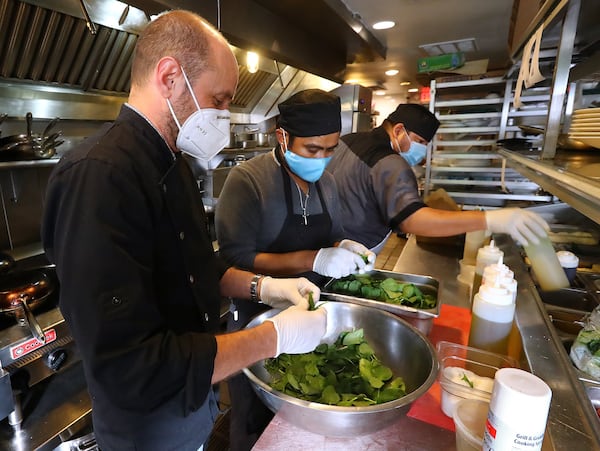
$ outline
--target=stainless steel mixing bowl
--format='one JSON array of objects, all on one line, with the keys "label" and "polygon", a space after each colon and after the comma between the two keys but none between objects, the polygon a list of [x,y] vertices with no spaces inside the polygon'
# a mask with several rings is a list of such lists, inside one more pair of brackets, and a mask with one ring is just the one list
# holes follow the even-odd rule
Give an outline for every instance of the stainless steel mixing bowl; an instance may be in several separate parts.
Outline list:
[{"label": "stainless steel mixing bowl", "polygon": [[[371,433],[386,427],[407,413],[412,402],[425,393],[435,381],[438,370],[438,363],[435,349],[421,332],[399,317],[381,310],[354,304],[338,302],[329,302],[322,305],[328,312],[328,332],[323,341],[332,344],[342,331],[363,328],[366,341],[371,345],[376,355],[383,363],[391,368],[394,375],[404,378],[407,389],[407,395],[397,400],[377,405],[361,407],[338,407],[301,400],[272,389],[268,384],[271,375],[264,369],[264,362],[260,361],[244,370],[258,396],[270,409],[288,422],[311,432],[329,436],[348,437]],[[270,310],[254,318],[247,327],[252,327],[261,323],[266,319],[276,314],[278,310]]]}]

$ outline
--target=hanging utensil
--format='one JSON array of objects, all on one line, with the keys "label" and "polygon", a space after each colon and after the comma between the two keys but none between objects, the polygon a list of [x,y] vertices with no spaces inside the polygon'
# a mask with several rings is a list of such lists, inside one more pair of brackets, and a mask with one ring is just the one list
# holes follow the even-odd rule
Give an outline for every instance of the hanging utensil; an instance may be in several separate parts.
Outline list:
[{"label": "hanging utensil", "polygon": [[[50,132],[60,120],[60,118],[59,117],[55,117],[47,124],[42,134],[43,139],[44,138],[48,137],[48,135]],[[57,132],[60,133],[62,132]]]}]

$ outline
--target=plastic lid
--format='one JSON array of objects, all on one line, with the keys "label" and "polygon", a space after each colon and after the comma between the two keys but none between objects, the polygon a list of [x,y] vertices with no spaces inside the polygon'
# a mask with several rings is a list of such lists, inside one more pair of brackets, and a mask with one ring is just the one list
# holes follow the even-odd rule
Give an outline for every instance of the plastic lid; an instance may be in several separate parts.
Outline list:
[{"label": "plastic lid", "polygon": [[579,263],[579,259],[574,253],[567,251],[557,251],[556,254],[562,267],[565,268],[577,268]]},{"label": "plastic lid", "polygon": [[498,247],[496,247],[493,240],[491,240],[489,245],[484,246],[479,249],[477,253],[476,262],[476,266],[481,268],[480,271],[482,271],[487,265],[498,263],[502,263],[502,259],[504,254]]},{"label": "plastic lid", "polygon": [[[491,284],[486,283],[480,286],[478,294],[485,301],[492,304],[501,305],[508,305],[512,304],[513,300],[513,294],[508,290],[497,283]],[[498,279],[495,280],[498,282]]]},{"label": "plastic lid", "polygon": [[512,425],[519,425],[520,430],[543,430],[546,424],[552,393],[548,385],[540,378],[526,371],[514,368],[501,368],[495,374],[495,380],[490,405],[490,409],[498,419]]},{"label": "plastic lid", "polygon": [[511,279],[514,277],[514,273],[505,265],[501,263],[494,264],[488,265],[484,268],[482,278],[482,283],[485,283],[486,280],[495,278],[500,276],[506,279]]}]

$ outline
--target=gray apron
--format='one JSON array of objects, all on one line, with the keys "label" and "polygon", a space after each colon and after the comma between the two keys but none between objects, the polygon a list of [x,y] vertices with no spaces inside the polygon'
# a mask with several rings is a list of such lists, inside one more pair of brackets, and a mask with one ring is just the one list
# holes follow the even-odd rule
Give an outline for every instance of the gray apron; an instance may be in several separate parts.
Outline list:
[{"label": "gray apron", "polygon": [[[279,235],[261,252],[276,253],[291,252],[299,250],[315,250],[333,245],[330,241],[332,222],[322,195],[318,180],[315,185],[322,208],[322,214],[309,215],[306,226],[302,215],[294,213],[291,187],[294,182],[282,165],[281,169],[284,182],[284,191],[287,210],[287,215]],[[231,400],[230,433],[230,441],[231,451],[245,451],[250,450],[273,416],[272,412],[263,404],[254,392],[243,372],[228,379],[228,387]],[[229,315],[227,331],[234,331],[242,328],[255,316],[271,308],[263,304],[259,304],[246,300],[234,299],[232,303],[232,310],[236,313]],[[306,277],[318,285],[326,279],[313,271],[295,275],[294,277]]]}]

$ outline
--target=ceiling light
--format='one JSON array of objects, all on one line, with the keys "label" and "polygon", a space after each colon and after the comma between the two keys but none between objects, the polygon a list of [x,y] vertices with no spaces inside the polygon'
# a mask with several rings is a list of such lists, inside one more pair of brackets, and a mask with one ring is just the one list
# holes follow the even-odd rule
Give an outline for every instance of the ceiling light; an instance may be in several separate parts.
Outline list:
[{"label": "ceiling light", "polygon": [[393,69],[385,71],[387,72],[384,73],[389,76],[394,76],[398,74],[399,72],[399,70]]},{"label": "ceiling light", "polygon": [[409,81],[402,81],[401,83],[400,81],[400,86],[407,86],[411,84],[411,82]]},{"label": "ceiling light", "polygon": [[395,22],[391,21],[380,21],[373,24],[373,29],[380,30],[389,29],[394,27],[395,26]]},{"label": "ceiling light", "polygon": [[378,90],[374,91],[374,94],[378,96],[382,96],[386,94],[386,91],[384,90]]},{"label": "ceiling light", "polygon": [[406,91],[413,93],[413,92],[417,92],[420,90],[417,88],[411,88]]},{"label": "ceiling light", "polygon": [[246,61],[247,69],[249,73],[255,73],[258,71],[259,63],[259,56],[257,53],[248,51],[246,55]]},{"label": "ceiling light", "polygon": [[474,38],[468,38],[459,40],[442,42],[420,45],[419,48],[423,49],[427,55],[434,56],[451,53],[462,52],[466,53],[476,51],[477,47]]}]

